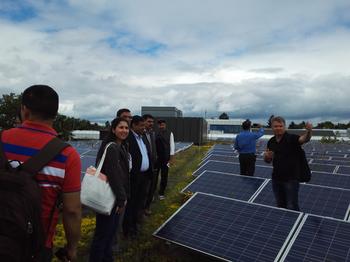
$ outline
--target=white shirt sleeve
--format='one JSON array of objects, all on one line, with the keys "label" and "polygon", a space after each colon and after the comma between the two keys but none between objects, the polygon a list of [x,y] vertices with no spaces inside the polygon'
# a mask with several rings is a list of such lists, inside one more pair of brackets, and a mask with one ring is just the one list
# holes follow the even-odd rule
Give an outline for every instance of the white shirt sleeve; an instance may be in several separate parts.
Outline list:
[{"label": "white shirt sleeve", "polygon": [[175,153],[175,146],[173,133],[171,131],[170,138],[170,154],[172,157]]}]

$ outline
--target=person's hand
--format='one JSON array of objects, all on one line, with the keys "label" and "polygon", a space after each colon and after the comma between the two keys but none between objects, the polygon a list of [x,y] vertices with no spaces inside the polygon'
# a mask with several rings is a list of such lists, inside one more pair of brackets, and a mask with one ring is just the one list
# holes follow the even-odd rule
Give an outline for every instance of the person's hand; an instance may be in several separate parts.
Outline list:
[{"label": "person's hand", "polygon": [[118,214],[121,214],[124,210],[125,209],[125,205],[122,207],[118,207],[117,205],[116,210],[115,212]]},{"label": "person's hand", "polygon": [[306,122],[305,127],[307,131],[311,131],[313,127],[311,123],[310,122]]},{"label": "person's hand", "polygon": [[272,161],[273,157],[273,151],[272,151],[268,149],[266,149],[266,151],[264,153],[264,158],[265,162],[271,163],[270,162]]},{"label": "person's hand", "polygon": [[67,262],[69,262],[76,261],[77,257],[77,248],[70,248],[67,246],[66,248],[67,252],[67,256],[64,261]]}]

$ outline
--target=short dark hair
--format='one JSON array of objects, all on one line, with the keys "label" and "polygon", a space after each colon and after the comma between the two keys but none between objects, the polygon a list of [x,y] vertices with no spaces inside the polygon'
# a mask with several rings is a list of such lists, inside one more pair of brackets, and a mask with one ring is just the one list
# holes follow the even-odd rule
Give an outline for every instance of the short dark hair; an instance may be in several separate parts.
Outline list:
[{"label": "short dark hair", "polygon": [[122,114],[126,112],[128,113],[132,112],[130,110],[126,108],[121,108],[123,109],[119,109],[117,112],[116,117],[121,117]]},{"label": "short dark hair", "polygon": [[280,116],[275,116],[277,117],[273,117],[271,120],[271,124],[274,122],[284,123],[283,124],[285,127],[286,123],[284,118]]},{"label": "short dark hair", "polygon": [[249,130],[251,127],[251,121],[248,119],[246,120],[242,123],[242,126],[243,130]]},{"label": "short dark hair", "polygon": [[144,118],[138,115],[134,115],[132,118],[131,122],[131,126],[132,128],[133,124],[137,124],[136,125],[140,123],[140,122],[144,122],[145,120]]},{"label": "short dark hair", "polygon": [[59,97],[55,90],[49,86],[45,85],[32,85],[23,92],[22,97],[21,104],[27,107],[34,114],[45,120],[50,119],[54,119],[58,113],[59,101]]},{"label": "short dark hair", "polygon": [[154,119],[154,117],[150,114],[145,114],[142,116],[144,119],[145,120],[150,119]]},{"label": "short dark hair", "polygon": [[156,122],[159,124],[165,123],[167,122],[163,119],[160,119]]}]

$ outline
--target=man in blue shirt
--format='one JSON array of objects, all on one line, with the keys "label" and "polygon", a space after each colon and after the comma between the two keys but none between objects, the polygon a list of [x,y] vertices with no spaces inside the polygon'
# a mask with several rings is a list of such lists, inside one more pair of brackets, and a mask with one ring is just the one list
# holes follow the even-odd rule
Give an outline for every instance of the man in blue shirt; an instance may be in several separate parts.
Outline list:
[{"label": "man in blue shirt", "polygon": [[247,119],[247,120],[242,123],[242,127],[243,131],[238,134],[235,140],[234,148],[239,152],[240,171],[240,175],[253,176],[255,171],[256,151],[256,140],[264,135],[264,130],[259,124],[259,128],[258,132],[251,132],[251,121]]}]

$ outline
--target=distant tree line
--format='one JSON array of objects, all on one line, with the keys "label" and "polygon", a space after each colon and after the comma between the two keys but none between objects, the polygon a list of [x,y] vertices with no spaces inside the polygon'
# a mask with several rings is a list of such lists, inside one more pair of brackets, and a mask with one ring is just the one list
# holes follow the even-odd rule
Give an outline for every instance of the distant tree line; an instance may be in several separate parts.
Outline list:
[{"label": "distant tree line", "polygon": [[[350,120],[347,124],[343,123],[336,123],[336,124],[330,121],[319,122],[316,126],[313,127],[316,129],[346,129],[350,128]],[[296,123],[293,121],[289,124],[288,129],[303,129],[305,126],[305,121],[299,122],[301,123]],[[271,121],[274,116],[275,115],[271,115],[268,120],[266,126],[267,128],[271,128]],[[229,118],[228,114],[224,112],[219,117],[219,119],[229,119]],[[255,128],[259,125],[257,123],[253,123],[251,127]]]},{"label": "distant tree line", "polygon": [[[19,111],[20,113],[21,96],[14,93],[4,94],[0,99],[0,129],[8,129],[13,127],[18,119]],[[76,130],[100,130],[104,128],[104,126],[100,126],[96,123],[92,123],[87,120],[66,116],[62,114],[58,114],[54,122],[54,128],[58,133],[61,138],[68,140],[70,137],[71,131]]]}]

